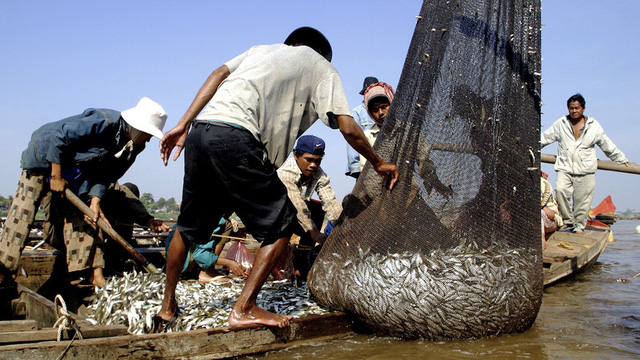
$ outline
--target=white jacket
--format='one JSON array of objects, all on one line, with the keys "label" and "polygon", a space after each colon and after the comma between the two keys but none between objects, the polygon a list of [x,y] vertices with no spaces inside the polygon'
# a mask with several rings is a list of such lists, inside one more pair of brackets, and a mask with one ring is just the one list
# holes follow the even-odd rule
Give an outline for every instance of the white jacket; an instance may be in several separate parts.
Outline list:
[{"label": "white jacket", "polygon": [[608,137],[601,126],[595,118],[585,116],[585,126],[580,132],[578,140],[575,140],[570,120],[563,116],[555,122],[551,127],[541,134],[541,148],[554,142],[558,141],[558,155],[554,167],[557,172],[565,172],[572,175],[583,175],[596,173],[597,167],[597,161],[596,152],[594,146],[598,145],[607,156],[612,160],[621,164],[628,161],[623,152],[619,150],[613,142]]}]

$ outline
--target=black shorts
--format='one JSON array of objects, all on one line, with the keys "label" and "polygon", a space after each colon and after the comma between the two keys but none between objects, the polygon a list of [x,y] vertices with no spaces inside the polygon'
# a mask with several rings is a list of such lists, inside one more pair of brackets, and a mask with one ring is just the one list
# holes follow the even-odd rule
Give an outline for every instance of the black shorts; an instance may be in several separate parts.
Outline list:
[{"label": "black shorts", "polygon": [[186,244],[197,243],[206,243],[224,212],[230,210],[238,215],[250,234],[264,246],[273,243],[279,238],[291,235],[290,225],[296,220],[296,210],[288,197],[286,188],[277,175],[275,166],[268,160],[264,146],[249,131],[217,123],[196,121],[187,138],[185,145],[185,170],[181,208],[177,226]]}]

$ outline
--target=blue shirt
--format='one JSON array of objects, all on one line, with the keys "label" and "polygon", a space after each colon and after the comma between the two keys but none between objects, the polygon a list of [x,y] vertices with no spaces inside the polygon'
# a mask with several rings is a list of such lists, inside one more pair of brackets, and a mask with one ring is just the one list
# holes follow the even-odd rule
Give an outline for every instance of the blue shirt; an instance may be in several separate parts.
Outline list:
[{"label": "blue shirt", "polygon": [[[355,121],[359,124],[363,131],[369,129],[375,125],[374,121],[370,117],[363,101],[360,105],[352,109],[353,116]],[[361,172],[360,163],[360,156],[358,152],[354,149],[347,143],[347,169],[345,175],[352,176],[356,174]]]},{"label": "blue shirt", "polygon": [[91,196],[103,197],[108,186],[116,182],[129,168],[133,163],[137,155],[144,149],[145,145],[135,145],[130,154],[128,150],[116,159],[115,154],[121,150],[130,139],[125,136],[126,125],[118,111],[106,109],[91,109],[86,110],[81,114],[46,124],[34,131],[27,148],[22,154],[21,167],[26,170],[33,170],[50,171],[52,163],[57,163],[61,165],[64,177],[70,183],[70,187],[79,195],[87,194]]}]

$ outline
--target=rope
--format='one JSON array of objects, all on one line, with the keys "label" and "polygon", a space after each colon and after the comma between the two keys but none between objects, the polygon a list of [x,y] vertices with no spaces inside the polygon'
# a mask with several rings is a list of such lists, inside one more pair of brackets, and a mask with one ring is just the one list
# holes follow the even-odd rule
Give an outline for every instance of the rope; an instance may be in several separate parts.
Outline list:
[{"label": "rope", "polygon": [[68,311],[66,304],[61,295],[57,294],[55,298],[56,314],[60,315],[52,327],[58,327],[57,341],[62,341],[62,336],[64,331],[74,330],[74,335],[68,345],[62,353],[57,359],[59,360],[64,357],[76,338],[83,339],[80,329],[76,324],[74,319]]}]

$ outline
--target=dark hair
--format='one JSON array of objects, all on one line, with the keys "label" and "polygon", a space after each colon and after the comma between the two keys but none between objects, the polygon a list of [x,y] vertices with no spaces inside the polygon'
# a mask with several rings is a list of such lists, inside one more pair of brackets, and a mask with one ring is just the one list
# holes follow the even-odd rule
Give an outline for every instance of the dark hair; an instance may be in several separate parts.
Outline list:
[{"label": "dark hair", "polygon": [[576,93],[567,100],[567,107],[569,107],[569,104],[573,102],[578,101],[583,109],[584,107],[585,109],[586,102],[584,98],[580,93]]},{"label": "dark hair", "polygon": [[291,33],[284,42],[284,44],[294,46],[305,45],[313,49],[330,62],[332,58],[332,49],[330,43],[320,31],[310,27],[300,27]]},{"label": "dark hair", "polygon": [[140,196],[139,188],[134,184],[130,182],[128,182],[121,185],[125,187],[127,187],[138,199]]},{"label": "dark hair", "polygon": [[385,103],[389,104],[391,103],[388,97],[385,95],[380,94],[375,96],[368,100],[367,104],[367,108],[370,112],[371,110],[373,105],[377,103],[377,104],[381,104]]}]

